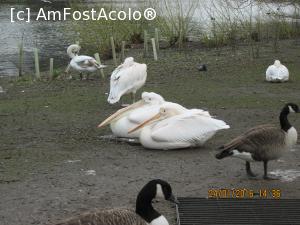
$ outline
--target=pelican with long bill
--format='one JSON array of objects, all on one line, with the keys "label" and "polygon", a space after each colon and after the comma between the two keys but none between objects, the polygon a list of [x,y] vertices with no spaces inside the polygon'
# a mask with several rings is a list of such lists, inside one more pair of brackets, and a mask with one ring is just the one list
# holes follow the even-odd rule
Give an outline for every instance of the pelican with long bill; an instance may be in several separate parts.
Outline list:
[{"label": "pelican with long bill", "polygon": [[158,113],[128,131],[129,134],[139,131],[139,141],[145,148],[166,150],[171,149],[179,149],[193,147],[202,145],[218,131],[223,129],[227,129],[230,127],[224,121],[213,118],[208,112],[200,109],[187,109],[180,105],[175,103],[164,103],[160,108]]},{"label": "pelican with long bill", "polygon": [[120,109],[110,116],[96,127],[101,128],[109,124],[113,134],[113,135],[117,137],[132,138],[139,138],[139,132],[133,132],[129,134],[128,131],[132,129],[144,121],[152,117],[158,113],[161,104],[165,103],[163,97],[155,93],[151,92],[143,92],[141,100],[135,103],[124,108]]}]

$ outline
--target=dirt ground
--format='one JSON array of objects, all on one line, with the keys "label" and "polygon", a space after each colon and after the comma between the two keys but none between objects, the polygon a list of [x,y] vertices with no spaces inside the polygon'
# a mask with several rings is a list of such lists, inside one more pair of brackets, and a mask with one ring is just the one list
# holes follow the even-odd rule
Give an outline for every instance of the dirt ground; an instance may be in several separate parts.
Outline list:
[{"label": "dirt ground", "polygon": [[[111,106],[106,102],[109,78],[104,81],[96,77],[90,81],[66,80],[31,82],[24,79],[9,82],[1,80],[3,88],[7,90],[5,94],[0,94],[0,212],[0,225],[9,225],[46,224],[94,208],[126,206],[134,207],[136,194],[147,181],[154,178],[161,178],[170,182],[177,196],[207,197],[209,189],[231,188],[261,189],[281,189],[282,198],[300,198],[300,177],[288,180],[286,176],[277,181],[253,180],[247,178],[244,168],[244,162],[237,159],[226,159],[219,161],[214,158],[217,147],[252,126],[264,123],[278,123],[279,112],[284,103],[293,102],[300,104],[300,46],[293,41],[281,43],[280,51],[275,54],[267,44],[261,50],[261,56],[254,60],[249,59],[248,47],[240,47],[235,54],[228,48],[213,50],[190,48],[180,51],[171,49],[160,51],[159,62],[154,62],[151,58],[143,59],[141,50],[129,50],[126,55],[133,55],[137,61],[148,63],[148,80],[143,90],[156,92],[164,96],[166,100],[180,103],[186,107],[208,109],[210,113],[227,122],[232,129],[220,132],[201,148],[170,151],[159,151],[147,150],[140,146],[103,140],[99,137],[110,133],[109,128],[103,129],[95,128],[101,121],[120,107],[120,105]],[[283,84],[271,84],[264,81],[264,74],[267,66],[278,58],[290,69],[291,81]],[[300,144],[294,150],[287,153],[282,159],[270,163],[269,171],[292,171],[297,177],[300,172]],[[166,216],[171,224],[175,224],[175,208],[171,204],[163,202],[156,204]],[[300,131],[300,116],[292,115],[289,120]],[[195,68],[199,62],[208,63],[208,72],[200,72]],[[253,170],[262,176],[263,170],[261,163],[255,163]],[[111,66],[104,71],[108,76],[114,67]],[[110,60],[105,64],[112,65]]]}]

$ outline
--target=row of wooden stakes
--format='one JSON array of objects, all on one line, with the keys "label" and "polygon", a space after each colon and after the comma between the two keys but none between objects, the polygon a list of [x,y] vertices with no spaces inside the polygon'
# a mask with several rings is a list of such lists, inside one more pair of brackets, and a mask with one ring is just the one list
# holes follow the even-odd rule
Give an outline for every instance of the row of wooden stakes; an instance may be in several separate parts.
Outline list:
[{"label": "row of wooden stakes", "polygon": [[[159,41],[159,32],[157,28],[155,28],[155,38],[148,38],[148,33],[145,29],[144,34],[144,57],[148,57],[149,53],[149,45],[148,41],[151,40],[153,55],[155,61],[159,60],[158,59]],[[40,73],[39,56],[39,52],[38,48],[34,48],[34,52],[35,74],[35,78],[39,80],[41,76]],[[19,47],[19,76],[21,77],[23,74],[24,50],[23,52],[23,42],[21,42],[18,47]],[[115,66],[118,66],[117,57],[114,38],[110,36],[110,42],[111,44],[113,61]],[[54,75],[54,59],[50,57],[49,72],[49,78],[52,79]],[[121,60],[123,61],[125,58],[125,48],[126,42],[122,40],[121,49]],[[97,61],[97,62],[101,64],[100,56],[99,53],[95,53],[94,56]],[[100,71],[102,77],[105,78],[104,72],[102,68]],[[69,72],[70,67],[69,65],[65,71],[65,72]],[[77,45],[80,42],[76,42]]]}]

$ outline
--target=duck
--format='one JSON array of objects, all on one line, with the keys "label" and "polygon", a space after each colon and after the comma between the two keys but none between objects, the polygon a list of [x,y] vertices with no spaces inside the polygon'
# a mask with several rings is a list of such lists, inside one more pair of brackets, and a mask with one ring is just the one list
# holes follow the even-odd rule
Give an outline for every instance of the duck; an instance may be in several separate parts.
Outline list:
[{"label": "duck", "polygon": [[124,108],[120,109],[116,112],[110,116],[96,127],[101,128],[107,125],[110,125],[111,130],[114,136],[124,138],[139,138],[139,131],[128,134],[128,130],[132,129],[147,119],[152,117],[159,112],[159,106],[166,102],[162,96],[154,92],[143,92],[141,96],[141,100],[138,101]]},{"label": "duck", "polygon": [[289,72],[286,66],[282,65],[280,61],[279,60],[275,60],[274,64],[269,66],[266,71],[266,81],[271,82],[285,82],[289,80]]},{"label": "duck", "polygon": [[207,72],[207,65],[205,64],[199,64],[197,68],[200,72],[201,71]]},{"label": "duck", "polygon": [[147,77],[147,64],[142,64],[135,62],[133,57],[129,57],[124,60],[124,62],[115,69],[112,73],[110,80],[110,92],[107,100],[109,104],[114,104],[120,101],[122,96],[127,94],[131,94],[132,101],[135,102],[135,95],[138,90],[143,87],[146,81]]},{"label": "duck", "polygon": [[287,116],[291,113],[300,113],[299,106],[293,103],[287,103],[282,109],[280,113],[279,119],[280,123],[280,127],[270,124],[260,125],[252,128],[243,134],[235,138],[226,144],[220,147],[220,152],[216,154],[216,159],[222,159],[228,157],[232,157],[239,158],[246,161],[246,172],[249,177],[256,177],[256,174],[253,173],[250,166],[250,162],[263,162],[264,166],[264,179],[276,179],[269,176],[268,173],[268,162],[271,160],[275,160],[280,158],[287,150],[292,148],[297,142],[298,136],[297,131],[290,123]]},{"label": "duck", "polygon": [[187,109],[177,104],[167,102],[160,107],[159,113],[139,125],[128,132],[130,133],[142,128],[139,138],[141,143],[145,148],[162,150],[179,149],[201,146],[208,140],[214,136],[217,131],[230,128],[224,121],[213,118],[208,112],[200,109]]},{"label": "duck", "polygon": [[178,200],[173,193],[171,185],[166,181],[160,179],[156,179],[148,182],[140,191],[137,196],[136,201],[136,206],[135,210],[123,208],[103,209],[98,209],[91,212],[87,212],[78,216],[66,219],[54,224],[57,225],[119,225],[169,225],[169,223],[165,216],[164,216],[154,209],[152,205],[152,200],[157,199],[163,199],[174,203],[179,204]]},{"label": "duck", "polygon": [[82,81],[83,77],[82,73],[84,72],[89,73],[94,72],[99,69],[102,69],[106,67],[106,65],[99,64],[95,58],[89,56],[83,55],[78,55],[81,48],[78,44],[71,44],[67,49],[67,53],[71,59],[70,64],[71,67],[75,70],[79,72],[80,72],[80,77]]}]

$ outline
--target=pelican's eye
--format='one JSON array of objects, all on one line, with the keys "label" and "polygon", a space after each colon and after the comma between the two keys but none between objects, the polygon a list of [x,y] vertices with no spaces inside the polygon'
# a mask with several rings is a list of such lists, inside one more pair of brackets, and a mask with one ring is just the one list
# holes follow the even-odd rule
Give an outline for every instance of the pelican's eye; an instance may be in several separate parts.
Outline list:
[{"label": "pelican's eye", "polygon": [[151,101],[151,98],[149,98],[149,101]]},{"label": "pelican's eye", "polygon": [[120,78],[120,76],[119,76],[115,78],[114,81],[118,81]]}]

